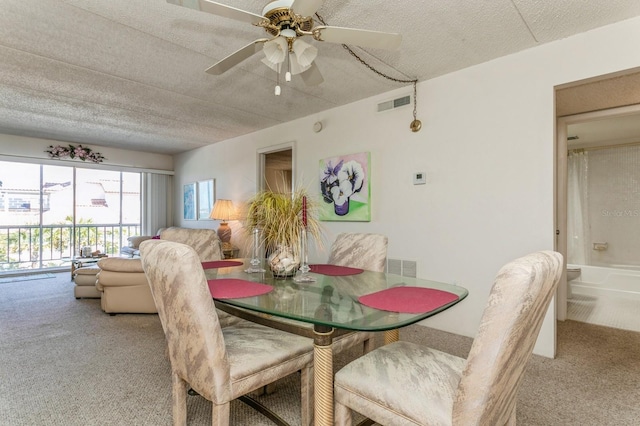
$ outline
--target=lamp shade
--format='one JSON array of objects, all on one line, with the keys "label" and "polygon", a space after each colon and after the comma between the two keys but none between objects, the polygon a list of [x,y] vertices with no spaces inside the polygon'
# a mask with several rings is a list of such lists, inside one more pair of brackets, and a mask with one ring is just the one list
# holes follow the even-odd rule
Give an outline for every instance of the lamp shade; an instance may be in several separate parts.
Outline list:
[{"label": "lamp shade", "polygon": [[231,229],[226,222],[230,220],[236,220],[238,216],[234,205],[231,200],[220,199],[216,200],[213,208],[210,214],[210,219],[220,220],[221,222],[219,227],[217,233],[223,245],[223,249],[225,249],[225,244],[230,247],[230,241],[232,232]]},{"label": "lamp shade", "polygon": [[210,219],[220,220],[224,222],[237,219],[237,213],[234,205],[232,201],[223,199],[216,200],[213,208],[210,214]]}]

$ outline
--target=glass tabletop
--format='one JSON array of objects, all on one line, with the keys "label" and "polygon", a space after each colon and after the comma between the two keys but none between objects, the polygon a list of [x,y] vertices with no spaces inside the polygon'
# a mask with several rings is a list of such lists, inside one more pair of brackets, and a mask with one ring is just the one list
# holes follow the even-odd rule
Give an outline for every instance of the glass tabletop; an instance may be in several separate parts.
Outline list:
[{"label": "glass tabletop", "polygon": [[[274,287],[269,293],[258,296],[217,300],[226,304],[280,317],[298,320],[314,324],[350,330],[371,331],[380,331],[389,330],[409,325],[436,314],[454,305],[466,297],[468,293],[464,287],[439,282],[365,270],[360,274],[345,276],[331,276],[312,273],[317,280],[311,283],[295,283],[292,278],[275,278],[264,264],[265,273],[247,273],[243,271],[250,265],[247,258],[242,266],[204,269],[207,279],[233,278],[270,285]],[[386,311],[366,306],[359,302],[358,297],[386,289],[401,286],[421,287],[451,292],[459,297],[455,300],[428,312],[416,313],[403,313]]]}]

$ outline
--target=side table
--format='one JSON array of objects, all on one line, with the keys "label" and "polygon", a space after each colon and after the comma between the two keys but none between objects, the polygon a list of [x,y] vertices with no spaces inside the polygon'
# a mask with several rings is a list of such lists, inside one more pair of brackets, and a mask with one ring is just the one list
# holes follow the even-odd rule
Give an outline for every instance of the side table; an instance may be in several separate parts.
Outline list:
[{"label": "side table", "polygon": [[224,259],[231,259],[238,258],[239,252],[239,248],[230,246],[232,247],[223,247],[222,252]]}]

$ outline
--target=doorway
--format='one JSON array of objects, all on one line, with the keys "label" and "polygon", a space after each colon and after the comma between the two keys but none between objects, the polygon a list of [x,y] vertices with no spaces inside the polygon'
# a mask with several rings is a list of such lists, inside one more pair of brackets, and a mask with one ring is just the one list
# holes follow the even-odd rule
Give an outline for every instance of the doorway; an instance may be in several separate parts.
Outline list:
[{"label": "doorway", "polygon": [[258,151],[258,185],[257,190],[268,190],[279,193],[292,193],[294,190],[294,142],[288,143],[264,149]]},{"label": "doorway", "polygon": [[[570,267],[581,272],[579,276],[574,272],[574,279],[569,282],[564,274],[558,290],[557,319],[562,320],[568,319],[640,332],[640,326],[634,313],[640,305],[640,267],[636,264],[637,250],[634,233],[640,219],[638,192],[632,188],[638,179],[634,159],[640,157],[640,104],[560,117],[557,123],[557,226],[558,233],[557,250],[562,253]],[[628,174],[625,170],[634,170]]]}]

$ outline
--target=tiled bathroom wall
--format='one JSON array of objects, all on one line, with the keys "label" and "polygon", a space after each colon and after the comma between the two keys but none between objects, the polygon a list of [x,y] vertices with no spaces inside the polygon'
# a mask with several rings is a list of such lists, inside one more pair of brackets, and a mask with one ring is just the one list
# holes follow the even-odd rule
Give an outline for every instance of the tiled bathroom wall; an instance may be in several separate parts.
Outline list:
[{"label": "tiled bathroom wall", "polygon": [[640,265],[640,145],[589,150],[588,171],[588,198],[592,264],[601,266],[620,265]]}]

